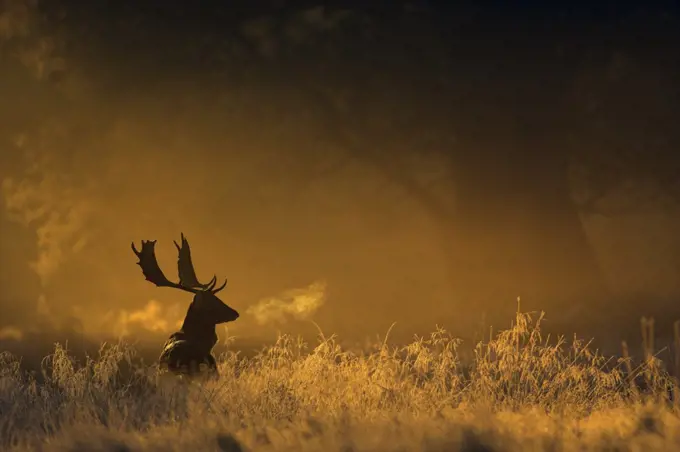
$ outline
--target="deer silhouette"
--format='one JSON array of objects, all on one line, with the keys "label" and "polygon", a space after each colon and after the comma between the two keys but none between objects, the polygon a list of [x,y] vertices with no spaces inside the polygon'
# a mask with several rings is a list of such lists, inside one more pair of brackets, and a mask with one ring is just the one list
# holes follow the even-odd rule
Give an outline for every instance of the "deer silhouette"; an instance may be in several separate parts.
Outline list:
[{"label": "deer silhouette", "polygon": [[216,288],[217,279],[216,275],[206,284],[199,283],[193,266],[189,244],[182,232],[181,237],[181,246],[174,242],[178,252],[178,269],[179,283],[172,282],[166,278],[159,266],[155,254],[155,240],[142,240],[141,251],[138,251],[133,241],[132,249],[139,260],[139,264],[146,279],[158,287],[168,287],[182,290],[194,294],[180,330],[172,334],[165,343],[159,359],[159,371],[179,375],[194,376],[206,373],[216,377],[218,373],[215,359],[211,352],[217,342],[216,325],[236,320],[239,316],[238,312],[227,305],[215,295],[227,285],[227,280],[220,286]]}]

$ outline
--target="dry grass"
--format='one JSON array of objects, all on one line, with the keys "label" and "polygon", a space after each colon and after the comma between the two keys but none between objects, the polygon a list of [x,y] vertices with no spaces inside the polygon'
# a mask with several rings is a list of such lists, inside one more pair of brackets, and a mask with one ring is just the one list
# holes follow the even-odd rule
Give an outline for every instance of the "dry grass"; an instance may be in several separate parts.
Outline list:
[{"label": "dry grass", "polygon": [[459,342],[441,330],[399,349],[378,343],[373,351],[359,354],[343,351],[332,338],[322,338],[311,351],[299,340],[285,336],[253,359],[242,359],[234,352],[221,357],[221,381],[208,383],[156,381],[154,369],[135,369],[131,362],[134,350],[122,344],[102,346],[99,357],[78,365],[59,344],[44,363],[44,377],[39,379],[21,372],[18,361],[7,354],[0,356],[0,448],[6,450],[93,451],[171,450],[220,451],[258,450],[323,451],[343,450],[458,451],[680,450],[680,409],[671,402],[674,386],[662,363],[649,353],[644,363],[634,368],[628,358],[606,359],[581,342],[549,341],[540,335],[540,320],[519,313],[513,327],[476,346],[474,360],[461,365],[458,350]]}]

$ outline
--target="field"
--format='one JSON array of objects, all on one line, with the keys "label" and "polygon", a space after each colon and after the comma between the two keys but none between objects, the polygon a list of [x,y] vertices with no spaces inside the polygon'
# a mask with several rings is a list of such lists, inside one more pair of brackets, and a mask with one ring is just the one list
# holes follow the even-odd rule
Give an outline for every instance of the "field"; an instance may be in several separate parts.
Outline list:
[{"label": "field", "polygon": [[199,383],[158,380],[152,368],[134,368],[134,349],[124,344],[103,345],[98,357],[77,364],[59,344],[44,362],[44,375],[31,375],[21,371],[19,360],[5,353],[0,356],[0,449],[5,450],[83,451],[234,451],[247,450],[280,451],[588,451],[671,451],[680,450],[680,412],[670,371],[651,352],[636,365],[628,357],[610,358],[599,355],[586,343],[541,337],[540,318],[518,312],[512,327],[477,345],[471,358],[460,359],[459,342],[442,329],[403,348],[380,343],[364,353],[343,351],[332,337],[321,337],[318,344],[309,347],[301,341],[287,335],[255,357],[246,359],[231,351],[220,358],[220,381]]}]

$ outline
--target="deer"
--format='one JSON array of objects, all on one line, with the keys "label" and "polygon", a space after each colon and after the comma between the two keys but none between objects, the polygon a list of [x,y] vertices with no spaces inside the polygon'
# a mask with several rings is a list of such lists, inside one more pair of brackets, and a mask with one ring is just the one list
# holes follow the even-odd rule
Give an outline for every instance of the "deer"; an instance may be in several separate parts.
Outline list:
[{"label": "deer", "polygon": [[219,376],[216,361],[211,351],[218,341],[216,325],[234,321],[239,318],[239,313],[218,298],[217,294],[227,286],[227,279],[218,288],[216,274],[207,284],[199,283],[192,262],[190,245],[182,232],[181,237],[181,245],[174,241],[178,254],[178,283],[168,280],[159,266],[155,253],[156,240],[142,240],[140,251],[132,241],[132,249],[139,260],[136,264],[141,267],[145,279],[158,287],[167,287],[177,289],[194,294],[193,299],[187,311],[180,330],[170,335],[163,348],[158,361],[160,373],[173,374],[177,376],[193,377],[207,374],[213,377]]}]

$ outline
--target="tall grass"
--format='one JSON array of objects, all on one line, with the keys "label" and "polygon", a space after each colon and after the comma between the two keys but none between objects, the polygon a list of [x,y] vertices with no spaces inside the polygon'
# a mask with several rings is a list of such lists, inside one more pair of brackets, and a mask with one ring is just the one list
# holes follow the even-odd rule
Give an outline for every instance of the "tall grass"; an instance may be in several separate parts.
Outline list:
[{"label": "tall grass", "polygon": [[379,342],[372,350],[352,353],[342,349],[333,337],[321,337],[313,348],[300,339],[281,335],[276,343],[249,360],[232,351],[220,357],[220,380],[206,382],[159,379],[154,369],[134,366],[134,349],[124,344],[103,344],[98,356],[77,364],[60,344],[43,362],[43,376],[22,373],[18,359],[7,354],[0,354],[0,447],[4,450],[62,450],[66,451],[191,450],[204,451],[273,450],[525,451],[538,450],[680,450],[680,410],[673,402],[676,383],[650,349],[640,364],[634,365],[630,357],[605,358],[580,341],[550,340],[541,336],[540,319],[518,312],[512,327],[476,345],[473,359],[461,363],[458,340],[442,329],[400,348]]}]

